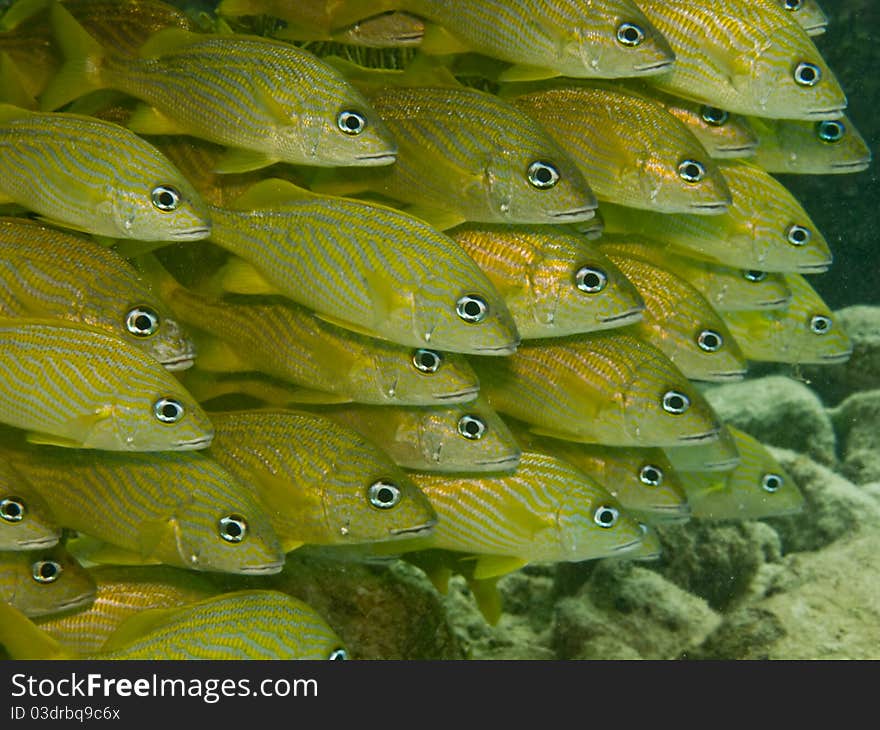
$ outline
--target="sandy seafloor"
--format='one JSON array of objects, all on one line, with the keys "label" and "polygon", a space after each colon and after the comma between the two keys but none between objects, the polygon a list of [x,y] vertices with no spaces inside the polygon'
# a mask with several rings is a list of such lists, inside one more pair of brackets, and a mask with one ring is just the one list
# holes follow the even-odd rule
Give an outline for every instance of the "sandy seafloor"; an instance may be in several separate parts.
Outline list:
[{"label": "sandy seafloor", "polygon": [[[764,441],[792,474],[807,499],[801,514],[758,521],[692,522],[660,529],[664,555],[654,562],[606,561],[528,567],[500,580],[503,615],[494,628],[485,622],[462,578],[453,578],[447,595],[440,595],[419,570],[401,561],[387,566],[325,563],[323,558],[299,550],[289,556],[284,575],[272,579],[319,610],[344,638],[354,658],[418,659],[880,659],[880,408],[880,252],[877,248],[878,171],[876,162],[867,172],[849,175],[780,178],[801,201],[831,245],[836,260],[830,271],[810,281],[836,311],[856,345],[850,363],[827,368],[778,366],[754,368],[747,381],[707,391],[722,418]],[[815,40],[850,97],[849,115],[876,154],[880,133],[880,4],[875,0],[821,0],[831,20],[827,33]]]}]

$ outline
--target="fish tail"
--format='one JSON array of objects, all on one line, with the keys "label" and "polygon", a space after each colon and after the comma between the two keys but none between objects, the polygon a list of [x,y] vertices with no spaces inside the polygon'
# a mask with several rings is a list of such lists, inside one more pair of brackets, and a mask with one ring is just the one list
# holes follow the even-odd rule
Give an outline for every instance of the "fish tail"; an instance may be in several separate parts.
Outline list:
[{"label": "fish tail", "polygon": [[4,602],[0,602],[0,643],[12,659],[38,660],[67,658],[60,644],[48,634],[42,630],[20,611]]},{"label": "fish tail", "polygon": [[104,49],[60,3],[55,3],[51,9],[50,18],[54,34],[65,60],[63,64],[40,97],[40,106],[43,111],[52,111],[85,94],[103,87],[100,74],[100,67],[105,54]]}]

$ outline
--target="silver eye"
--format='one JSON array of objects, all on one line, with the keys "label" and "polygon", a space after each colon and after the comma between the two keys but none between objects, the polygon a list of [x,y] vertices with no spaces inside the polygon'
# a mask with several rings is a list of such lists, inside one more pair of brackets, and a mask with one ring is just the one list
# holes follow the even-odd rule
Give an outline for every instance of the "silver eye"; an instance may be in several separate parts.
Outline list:
[{"label": "silver eye", "polygon": [[218,529],[220,537],[225,541],[231,543],[241,543],[246,538],[248,528],[246,518],[238,514],[232,514],[221,518],[218,522]]},{"label": "silver eye", "polygon": [[176,210],[179,206],[181,202],[181,196],[178,190],[174,187],[167,185],[159,185],[151,191],[151,202],[157,209],[164,212],[168,212]]},{"label": "silver eye", "polygon": [[486,432],[487,427],[483,420],[475,416],[469,415],[464,415],[459,420],[457,426],[459,433],[465,438],[469,440],[480,440]]},{"label": "silver eye", "polygon": [[763,489],[768,492],[773,493],[779,490],[783,486],[784,480],[782,476],[774,473],[767,473],[762,478],[761,484]]},{"label": "silver eye", "polygon": [[784,0],[783,4],[786,11],[797,11],[801,9],[802,5],[802,0]]},{"label": "silver eye", "polygon": [[8,523],[16,523],[22,521],[24,518],[26,510],[24,502],[21,498],[15,496],[11,496],[0,501],[0,519]]},{"label": "silver eye", "polygon": [[809,228],[795,224],[786,229],[786,237],[789,243],[795,246],[802,246],[807,244],[811,239],[812,234]]},{"label": "silver eye", "polygon": [[151,308],[144,306],[136,306],[127,313],[125,320],[125,326],[129,333],[137,337],[149,337],[156,333],[160,325],[160,319],[158,314]]},{"label": "silver eye", "polygon": [[628,47],[635,47],[640,45],[645,38],[645,34],[641,27],[632,23],[624,22],[617,29],[616,38],[621,44]]},{"label": "silver eye", "polygon": [[619,512],[616,508],[604,505],[597,507],[593,517],[594,521],[599,527],[606,528],[611,528],[616,524],[619,518]]},{"label": "silver eye", "polygon": [[680,178],[689,183],[697,183],[704,179],[706,172],[705,168],[703,164],[695,160],[686,159],[680,163],[677,169]]},{"label": "silver eye", "polygon": [[663,471],[658,467],[649,464],[642,467],[639,474],[639,479],[643,484],[654,487],[659,486],[663,480]]},{"label": "silver eye", "polygon": [[817,135],[821,141],[833,144],[840,141],[845,135],[846,131],[845,125],[839,121],[824,121],[817,123],[816,128]]},{"label": "silver eye", "polygon": [[55,582],[60,576],[63,569],[60,563],[52,560],[40,560],[32,564],[32,576],[35,581],[39,583],[44,584]]},{"label": "silver eye", "polygon": [[466,295],[457,300],[456,306],[456,311],[459,317],[464,321],[470,323],[478,323],[483,321],[488,313],[488,304],[483,298],[473,295]]},{"label": "silver eye", "polygon": [[348,654],[346,650],[340,647],[333,650],[328,656],[328,660],[348,660],[349,658]]},{"label": "silver eye", "polygon": [[440,367],[442,363],[442,358],[441,354],[435,351],[426,349],[418,349],[414,351],[412,361],[416,369],[423,373],[435,373]]},{"label": "silver eye", "polygon": [[154,405],[153,409],[155,417],[160,421],[164,423],[176,423],[184,416],[184,408],[182,404],[174,398],[160,398]]},{"label": "silver eye", "polygon": [[548,189],[553,187],[558,181],[560,176],[556,168],[548,162],[540,161],[535,161],[528,166],[527,173],[528,181],[534,187],[538,189]]},{"label": "silver eye", "polygon": [[830,331],[832,324],[831,318],[823,315],[814,315],[810,321],[810,329],[814,334],[823,335]]},{"label": "silver eye", "polygon": [[743,277],[747,280],[751,282],[760,282],[765,281],[768,275],[767,272],[755,270],[743,270]]},{"label": "silver eye", "polygon": [[679,415],[685,413],[690,406],[690,399],[684,394],[674,390],[664,393],[662,400],[662,406],[665,411],[674,415]]},{"label": "silver eye", "polygon": [[793,74],[794,79],[797,84],[804,87],[814,87],[821,79],[821,69],[814,64],[807,62],[801,62],[796,67]]},{"label": "silver eye", "polygon": [[701,110],[701,117],[703,121],[712,126],[723,126],[729,119],[729,113],[722,109],[715,107],[707,106],[703,106]]},{"label": "silver eye", "polygon": [[366,118],[358,112],[346,110],[339,113],[337,117],[337,125],[342,132],[348,135],[354,136],[359,134],[366,128]]},{"label": "silver eye", "polygon": [[707,329],[700,332],[697,338],[697,343],[700,349],[711,354],[718,351],[723,347],[723,339],[720,333]]},{"label": "silver eye", "polygon": [[575,275],[575,282],[578,289],[586,293],[596,293],[600,292],[606,287],[608,279],[606,273],[601,269],[585,266],[579,269]]},{"label": "silver eye", "polygon": [[388,481],[380,480],[371,485],[368,490],[368,499],[373,506],[379,509],[388,509],[392,508],[398,504],[402,496],[400,489],[394,484]]}]

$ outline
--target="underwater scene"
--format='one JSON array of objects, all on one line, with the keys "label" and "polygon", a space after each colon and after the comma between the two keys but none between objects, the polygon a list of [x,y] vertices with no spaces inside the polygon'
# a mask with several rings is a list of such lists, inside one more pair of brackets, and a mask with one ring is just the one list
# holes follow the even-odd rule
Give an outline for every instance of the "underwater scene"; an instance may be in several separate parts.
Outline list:
[{"label": "underwater scene", "polygon": [[877,250],[880,12],[876,0],[318,0],[14,0],[0,5],[0,656],[9,659],[383,659],[432,660],[880,659],[880,254]]}]

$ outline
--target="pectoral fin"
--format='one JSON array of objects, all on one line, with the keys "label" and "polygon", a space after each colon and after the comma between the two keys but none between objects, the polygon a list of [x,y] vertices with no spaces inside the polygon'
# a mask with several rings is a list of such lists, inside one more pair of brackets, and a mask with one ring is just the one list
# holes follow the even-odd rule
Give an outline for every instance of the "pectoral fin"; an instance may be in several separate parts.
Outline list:
[{"label": "pectoral fin", "polygon": [[478,580],[483,580],[491,578],[498,577],[517,570],[528,564],[528,560],[521,558],[509,556],[481,555],[477,560],[473,575],[473,579]]}]

